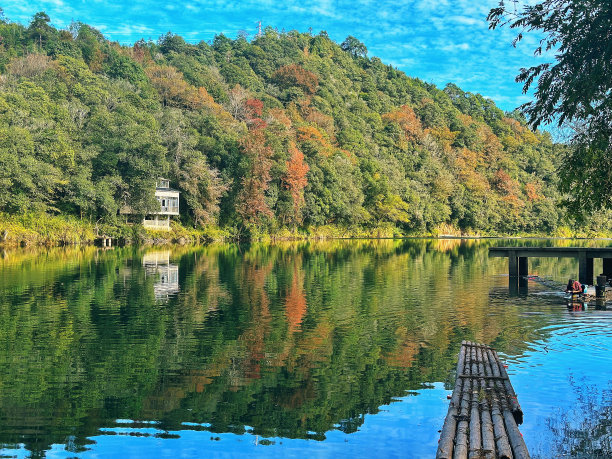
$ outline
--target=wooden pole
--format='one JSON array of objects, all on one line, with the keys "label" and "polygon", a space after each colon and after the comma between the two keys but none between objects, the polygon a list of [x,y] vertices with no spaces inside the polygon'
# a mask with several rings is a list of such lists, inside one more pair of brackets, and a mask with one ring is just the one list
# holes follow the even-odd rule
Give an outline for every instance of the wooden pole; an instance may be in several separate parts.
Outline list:
[{"label": "wooden pole", "polygon": [[481,457],[482,444],[479,400],[480,384],[480,380],[472,379],[471,402],[471,409],[469,427],[469,459],[475,459]]},{"label": "wooden pole", "polygon": [[464,380],[462,389],[460,414],[458,420],[453,459],[468,459],[468,429],[469,409],[470,407],[469,400],[471,388],[471,378],[460,378]]},{"label": "wooden pole", "polygon": [[580,251],[579,254],[579,282],[583,284],[592,285],[593,281],[593,258],[587,257],[586,251]]},{"label": "wooden pole", "polygon": [[503,418],[501,412],[498,394],[495,391],[492,396],[492,409],[491,413],[497,450],[499,459],[513,459],[511,448],[506,435]]},{"label": "wooden pole", "polygon": [[515,392],[511,384],[507,373],[503,365],[499,360],[498,356],[495,353],[495,363],[499,370],[499,375],[503,378],[505,378],[503,382],[504,386],[509,398],[510,408],[517,424],[522,424],[523,420],[523,413],[519,403]]},{"label": "wooden pole", "polygon": [[509,277],[518,277],[519,272],[518,269],[518,258],[515,251],[510,251],[509,250],[508,255]]},{"label": "wooden pole", "polygon": [[458,359],[457,368],[457,375],[454,389],[449,407],[449,410],[442,429],[437,451],[436,458],[441,459],[450,459],[453,453],[453,449],[457,426],[457,417],[459,413],[461,395],[464,378],[459,377],[464,374],[464,369],[466,346],[465,348],[466,341],[463,340]]},{"label": "wooden pole", "polygon": [[521,276],[528,276],[528,258],[526,257],[518,257],[518,275]]},{"label": "wooden pole", "polygon": [[[487,382],[483,379],[481,383],[481,398],[480,405],[482,421],[481,429],[482,445],[482,451],[485,459],[495,459],[495,440],[490,408],[489,403],[490,394],[487,390]],[[486,377],[492,376],[492,373],[488,361],[485,348],[481,348],[479,351],[483,369],[482,374]]]},{"label": "wooden pole", "polygon": [[529,459],[530,457],[526,445],[522,436],[519,431],[516,423],[514,418],[509,410],[505,410],[503,415],[505,423],[506,430],[513,454],[515,459]]},{"label": "wooden pole", "polygon": [[612,258],[603,258],[603,274],[607,276],[608,278],[612,279]]}]

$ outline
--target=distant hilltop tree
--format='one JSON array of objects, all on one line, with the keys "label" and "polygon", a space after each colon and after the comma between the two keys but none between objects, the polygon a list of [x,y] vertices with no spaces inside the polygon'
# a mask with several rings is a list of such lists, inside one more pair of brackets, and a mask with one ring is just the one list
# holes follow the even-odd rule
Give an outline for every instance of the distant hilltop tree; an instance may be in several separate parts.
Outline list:
[{"label": "distant hilltop tree", "polygon": [[360,41],[354,37],[349,35],[346,39],[342,42],[341,47],[344,51],[348,52],[355,57],[363,57],[363,58],[367,57],[368,51],[365,45]]}]

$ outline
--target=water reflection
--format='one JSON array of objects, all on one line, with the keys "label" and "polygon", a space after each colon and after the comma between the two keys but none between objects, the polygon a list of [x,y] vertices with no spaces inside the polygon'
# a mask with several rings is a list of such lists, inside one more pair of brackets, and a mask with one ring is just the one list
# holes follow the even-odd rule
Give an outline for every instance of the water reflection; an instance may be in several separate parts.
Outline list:
[{"label": "water reflection", "polygon": [[567,385],[569,390],[576,394],[576,402],[568,408],[557,408],[547,420],[546,425],[555,440],[551,449],[555,457],[607,458],[612,457],[612,383],[602,387],[593,386],[582,378],[570,377]]},{"label": "water reflection", "polygon": [[167,300],[172,296],[179,292],[179,266],[170,262],[170,249],[163,251],[149,251],[143,254],[142,259],[142,263],[145,268],[146,275],[153,276],[156,280],[153,285],[154,296],[158,300]]},{"label": "water reflection", "polygon": [[[530,281],[529,290],[518,298],[509,298],[505,260],[488,258],[488,245],[499,242],[448,240],[387,240],[238,246],[234,245],[142,251],[130,248],[103,251],[95,248],[8,252],[0,262],[0,424],[0,441],[9,455],[26,449],[37,456],[60,451],[83,456],[125,454],[135,438],[150,447],[145,455],[159,450],[159,441],[168,452],[189,450],[195,444],[209,451],[255,454],[252,448],[266,446],[281,454],[303,455],[315,450],[344,455],[365,450],[400,454],[408,450],[415,458],[434,455],[438,431],[447,408],[446,391],[452,387],[452,369],[463,338],[491,344],[512,363],[523,408],[547,396],[530,380],[522,382],[537,357],[570,348],[587,333],[590,345],[602,341],[576,364],[590,366],[602,359],[611,335],[608,310],[571,311],[556,290],[574,269],[573,260],[541,260],[532,271],[551,278],[549,285]],[[557,377],[568,368],[568,362],[556,360],[548,374]],[[526,429],[534,428],[532,439],[543,432],[531,422],[526,408]],[[553,380],[548,388],[558,398]]]}]

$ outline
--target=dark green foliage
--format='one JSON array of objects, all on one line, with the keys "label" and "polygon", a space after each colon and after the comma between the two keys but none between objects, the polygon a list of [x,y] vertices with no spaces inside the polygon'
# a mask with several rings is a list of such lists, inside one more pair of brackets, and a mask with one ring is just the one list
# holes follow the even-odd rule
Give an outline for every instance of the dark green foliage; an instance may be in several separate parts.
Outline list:
[{"label": "dark green foliage", "polygon": [[349,53],[355,57],[367,57],[367,49],[364,44],[354,37],[352,36],[348,36],[341,45],[341,48]]}]

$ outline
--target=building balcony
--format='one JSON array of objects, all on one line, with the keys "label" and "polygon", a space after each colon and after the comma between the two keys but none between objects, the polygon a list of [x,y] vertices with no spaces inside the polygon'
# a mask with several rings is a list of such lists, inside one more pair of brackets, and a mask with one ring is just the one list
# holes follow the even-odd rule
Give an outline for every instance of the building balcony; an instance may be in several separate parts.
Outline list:
[{"label": "building balcony", "polygon": [[159,215],[179,215],[179,207],[177,206],[161,206],[160,211],[156,213]]},{"label": "building balcony", "polygon": [[143,226],[146,228],[158,230],[170,230],[170,223],[169,216],[163,219],[159,219],[158,215],[155,215],[154,219],[150,217],[143,220]]}]

